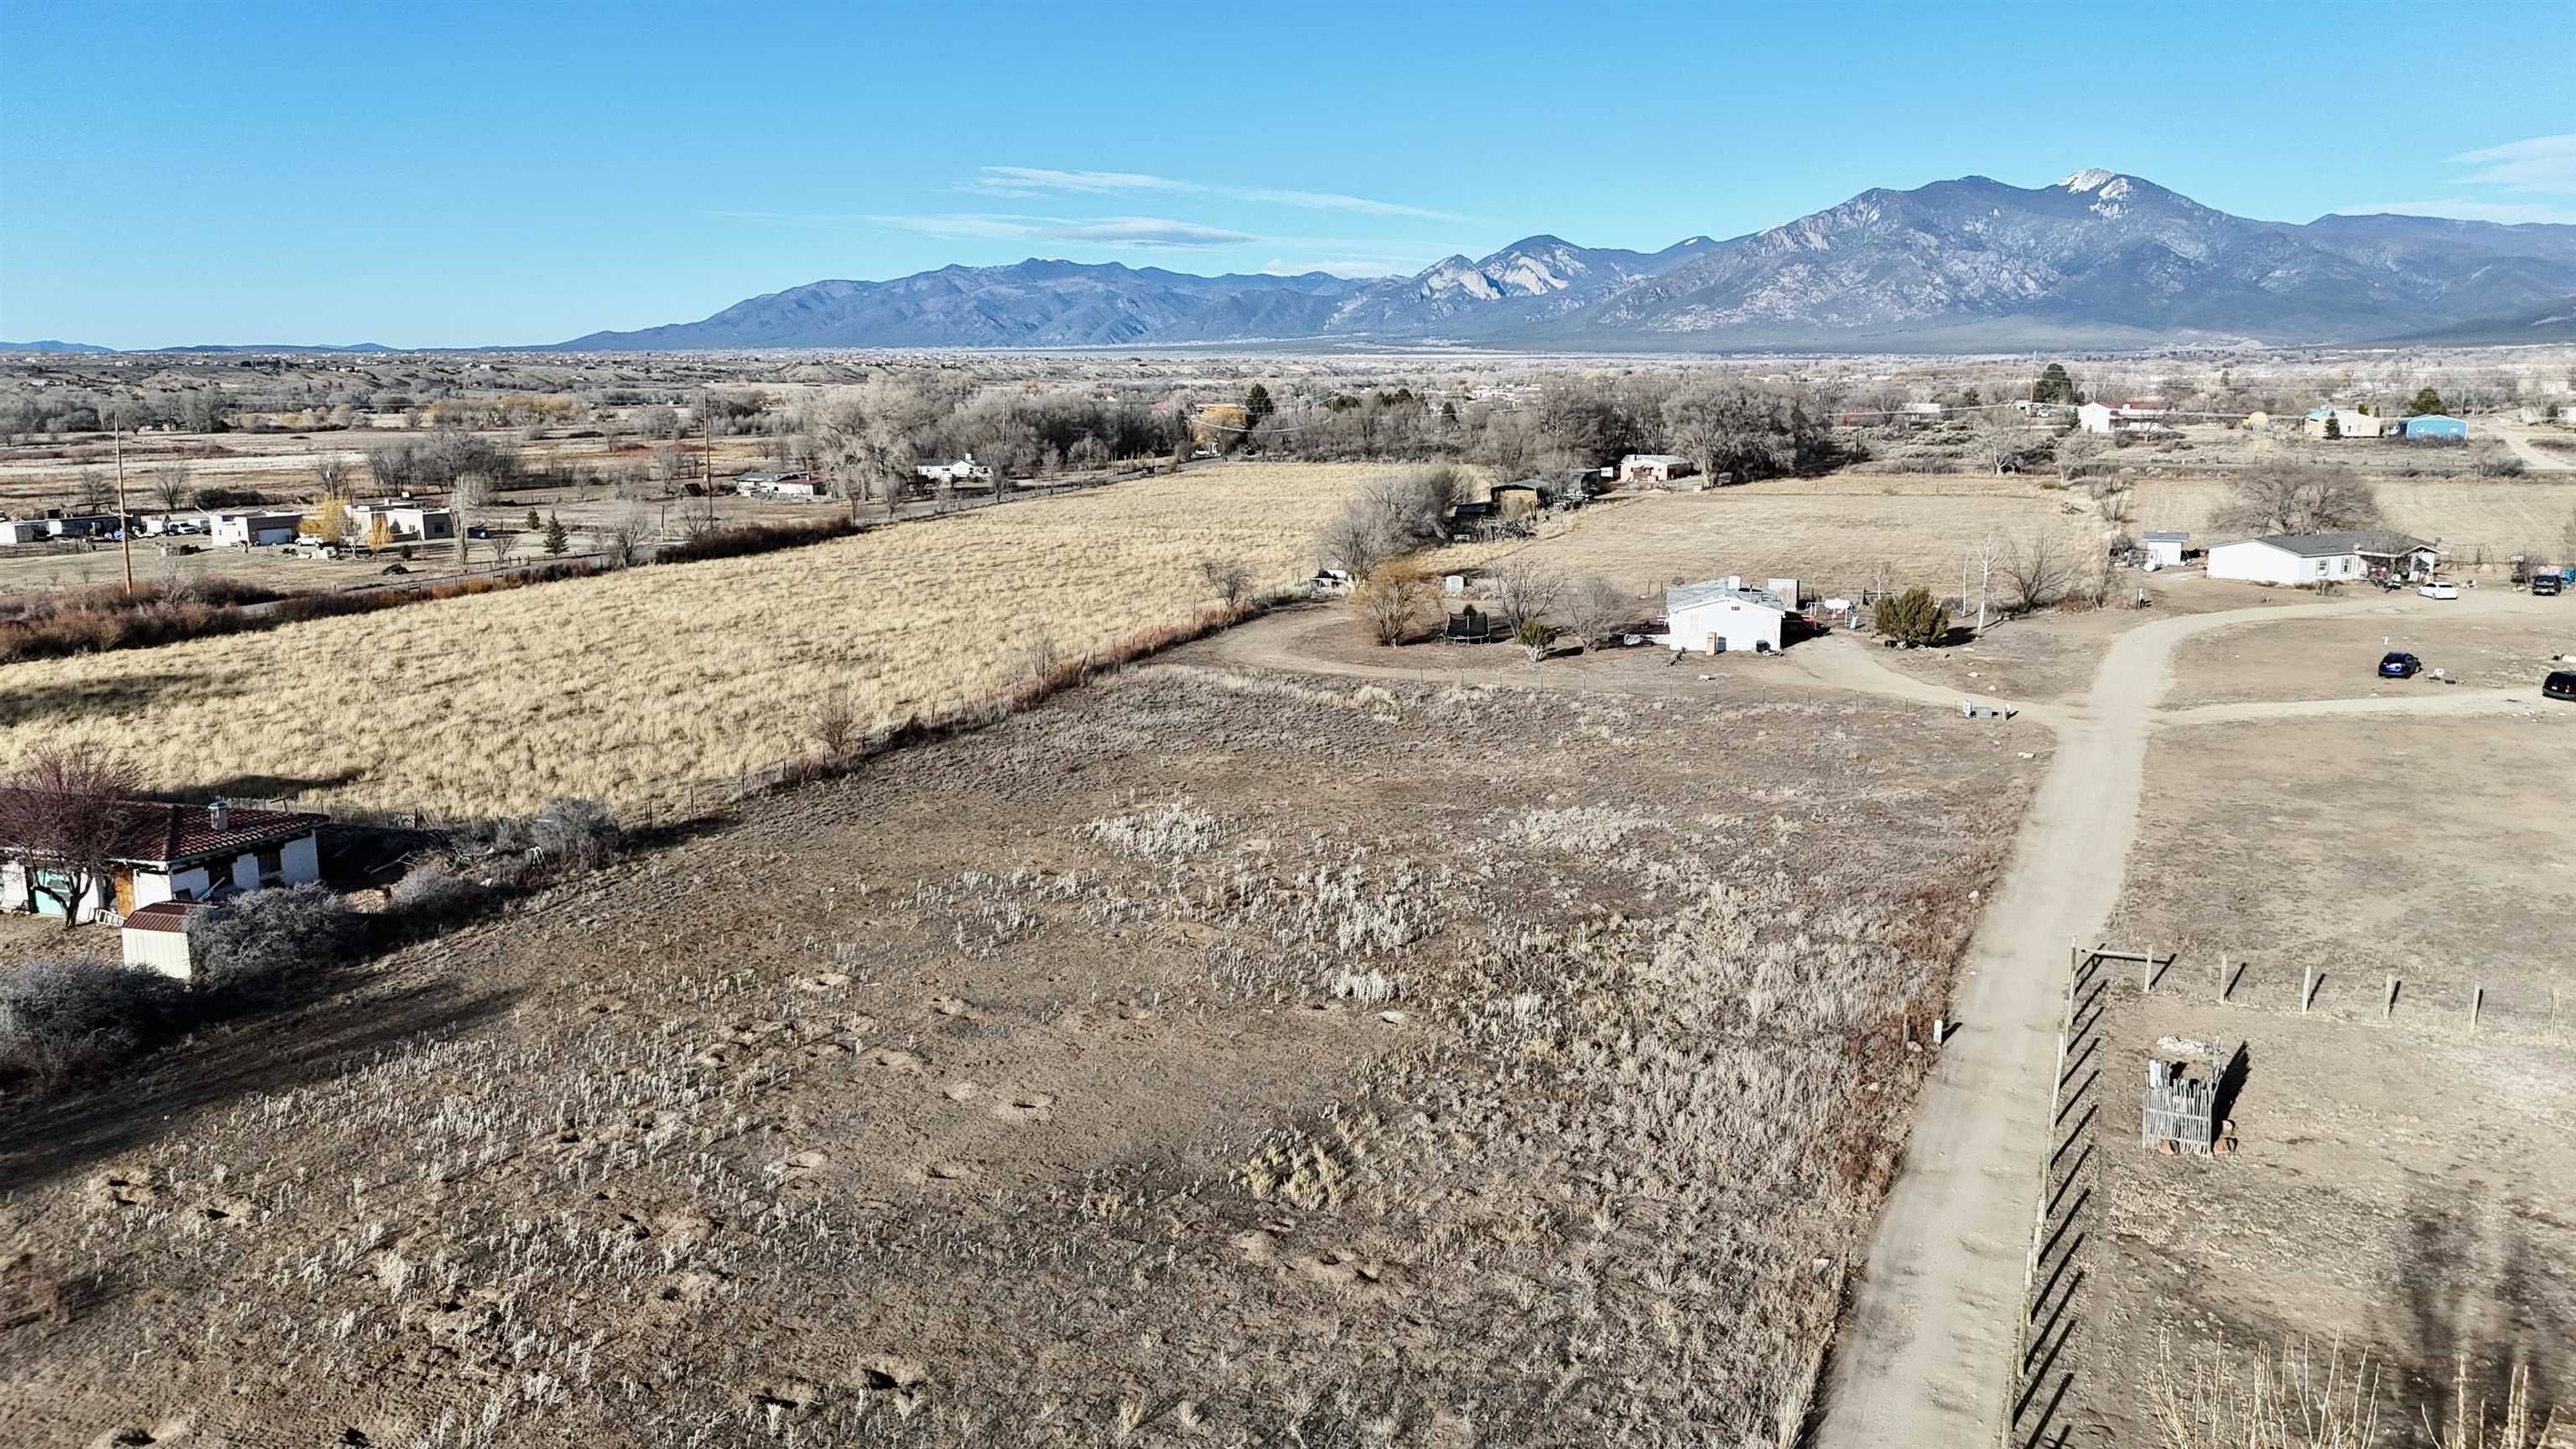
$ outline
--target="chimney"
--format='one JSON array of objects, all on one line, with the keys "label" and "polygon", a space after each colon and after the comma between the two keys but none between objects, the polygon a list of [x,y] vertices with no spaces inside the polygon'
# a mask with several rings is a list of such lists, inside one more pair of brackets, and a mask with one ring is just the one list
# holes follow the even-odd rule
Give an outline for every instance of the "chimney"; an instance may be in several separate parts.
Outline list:
[{"label": "chimney", "polygon": [[211,802],[208,807],[209,824],[214,831],[221,832],[229,829],[229,808],[227,802],[219,798]]}]

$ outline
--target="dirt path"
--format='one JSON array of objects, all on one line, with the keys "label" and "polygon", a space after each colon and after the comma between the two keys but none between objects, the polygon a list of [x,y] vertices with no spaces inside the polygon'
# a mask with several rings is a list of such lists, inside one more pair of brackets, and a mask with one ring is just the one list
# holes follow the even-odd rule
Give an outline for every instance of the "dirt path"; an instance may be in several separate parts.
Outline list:
[{"label": "dirt path", "polygon": [[[2248,621],[2418,612],[2411,602],[2369,601],[2217,612],[2157,619],[2117,637],[2082,700],[2050,713],[2060,739],[2050,770],[2024,819],[2006,875],[1981,920],[1952,1004],[1958,1021],[1918,1105],[1907,1161],[1886,1203],[1840,1340],[1817,1443],[1824,1449],[1955,1449],[1999,1443],[2007,1419],[2007,1374],[2041,1161],[2051,1142],[2046,1105],[2070,941],[2097,938],[2119,897],[2136,829],[2146,748],[2153,726],[2400,708],[2428,713],[2480,711],[2533,700],[2530,690],[2463,692],[2419,699],[2268,702],[2161,713],[2177,645],[2200,632]],[[2518,606],[2502,593],[2454,612],[2502,613]]]},{"label": "dirt path", "polygon": [[2566,455],[2535,446],[2526,433],[2499,426],[2495,431],[2533,471],[2550,472],[2576,471],[2576,461],[2571,461]]}]

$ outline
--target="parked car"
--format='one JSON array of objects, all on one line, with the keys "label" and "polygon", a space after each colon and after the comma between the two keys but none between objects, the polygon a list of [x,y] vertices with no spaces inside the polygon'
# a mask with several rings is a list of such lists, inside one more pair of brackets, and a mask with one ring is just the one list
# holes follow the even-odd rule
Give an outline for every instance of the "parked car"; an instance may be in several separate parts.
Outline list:
[{"label": "parked car", "polygon": [[2435,580],[2420,585],[2417,591],[2420,596],[2433,599],[2454,600],[2459,597],[2459,589],[2457,583]]},{"label": "parked car", "polygon": [[2378,666],[2378,676],[2392,678],[2409,678],[2420,672],[2423,666],[2419,658],[2411,653],[2400,651],[2391,651],[2384,655]]},{"label": "parked car", "polygon": [[2534,574],[2530,581],[2530,592],[2536,596],[2552,596],[2559,595],[2563,589],[2561,575],[2554,571]]},{"label": "parked car", "polygon": [[2542,687],[2544,698],[2572,701],[2576,701],[2576,671],[2553,671],[2545,677]]},{"label": "parked car", "polygon": [[380,572],[385,575],[405,575],[411,572],[403,563],[393,563],[385,566]]}]

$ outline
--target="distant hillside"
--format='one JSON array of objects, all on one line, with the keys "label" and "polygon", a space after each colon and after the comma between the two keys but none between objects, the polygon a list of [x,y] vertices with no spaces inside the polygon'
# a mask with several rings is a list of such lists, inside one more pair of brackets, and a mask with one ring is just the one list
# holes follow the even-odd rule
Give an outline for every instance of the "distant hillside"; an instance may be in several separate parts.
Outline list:
[{"label": "distant hillside", "polygon": [[2390,339],[2396,342],[2474,345],[2576,343],[2576,293],[2540,305],[2494,316],[2475,318]]},{"label": "distant hillside", "polygon": [[39,340],[30,342],[0,342],[0,353],[19,352],[75,354],[89,354],[110,353],[116,349],[90,344],[51,340]]},{"label": "distant hillside", "polygon": [[2039,346],[2141,346],[2195,340],[2305,344],[2513,333],[2510,321],[2536,309],[2521,336],[2559,325],[2541,319],[2576,290],[2576,226],[2516,225],[2402,216],[2328,216],[2303,225],[2233,217],[2135,176],[2085,169],[2045,188],[2021,188],[1974,175],[1905,191],[1875,190],[1784,225],[1722,242],[1696,236],[1657,253],[1588,248],[1543,234],[1479,259],[1452,255],[1412,276],[1364,282],[1324,275],[1203,277],[1160,269],[1036,260],[998,267],[951,267],[886,282],[827,280],[743,301],[701,321],[584,336],[558,346],[570,350],[915,346],[1091,346],[1280,341],[1371,343],[1462,341],[1492,346],[1688,349],[1986,350]]}]

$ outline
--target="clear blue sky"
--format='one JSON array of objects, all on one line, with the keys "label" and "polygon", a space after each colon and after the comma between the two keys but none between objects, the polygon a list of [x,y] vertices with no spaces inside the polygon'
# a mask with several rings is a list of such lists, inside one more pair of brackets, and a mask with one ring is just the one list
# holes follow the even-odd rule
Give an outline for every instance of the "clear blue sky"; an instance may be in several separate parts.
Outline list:
[{"label": "clear blue sky", "polygon": [[1722,238],[1787,220],[1866,190],[1974,173],[2036,186],[2088,165],[2132,172],[2237,213],[2301,221],[2331,210],[2411,208],[2498,219],[2576,222],[2576,2],[2402,6],[1336,5],[1256,6],[463,3],[311,5],[0,3],[0,339],[52,337],[130,347],[213,341],[500,345],[697,318],[746,296],[828,277],[885,278],[941,265],[1055,256],[1192,270],[1403,270],[1547,231],[1583,244],[1657,248],[1698,232]]}]

